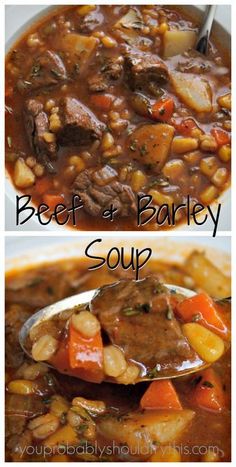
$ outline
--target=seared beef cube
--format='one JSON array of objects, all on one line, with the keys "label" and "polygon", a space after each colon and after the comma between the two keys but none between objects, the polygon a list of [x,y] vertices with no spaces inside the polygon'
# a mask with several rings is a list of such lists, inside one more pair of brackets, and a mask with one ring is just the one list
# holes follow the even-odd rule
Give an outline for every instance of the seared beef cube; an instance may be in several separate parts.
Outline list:
[{"label": "seared beef cube", "polygon": [[122,56],[117,56],[119,57],[105,57],[104,62],[101,69],[102,73],[104,73],[106,77],[112,80],[117,80],[122,76],[123,68],[123,63],[124,61]]},{"label": "seared beef cube", "polygon": [[61,83],[67,79],[67,75],[65,67],[63,62],[59,55],[52,51],[48,50],[45,53],[37,57],[33,63],[31,68],[27,74],[24,78],[19,80],[17,84],[19,91],[23,94],[28,94],[32,91],[40,90],[38,89],[43,88],[52,87],[60,83]]},{"label": "seared beef cube", "polygon": [[49,155],[51,157],[55,157],[56,149],[56,142],[47,142],[47,136],[49,132],[49,123],[47,114],[43,111],[43,104],[39,100],[33,99],[28,99],[25,104],[24,111],[24,122],[27,135],[30,146],[34,153],[41,158],[45,155]]},{"label": "seared beef cube", "polygon": [[102,214],[105,209],[109,209],[112,206],[117,209],[116,215],[123,217],[130,216],[136,212],[135,197],[131,188],[127,185],[121,183],[117,180],[118,176],[117,172],[112,168],[107,165],[99,169],[99,168],[86,169],[78,175],[74,183],[73,192],[81,197],[86,212],[93,216],[98,216]]},{"label": "seared beef cube", "polygon": [[88,87],[91,92],[102,92],[107,90],[109,85],[107,80],[105,76],[99,73],[93,76],[88,79]]},{"label": "seared beef cube", "polygon": [[109,87],[111,81],[116,81],[120,79],[122,75],[123,69],[123,56],[117,57],[105,57],[103,62],[100,66],[100,71],[88,79],[88,87],[91,92],[99,92],[106,91]]},{"label": "seared beef cube", "polygon": [[191,365],[191,363],[201,362],[197,354],[190,346],[187,340],[183,334],[179,323],[176,319],[171,308],[170,293],[168,289],[160,283],[158,278],[153,275],[144,279],[137,281],[126,279],[114,284],[108,285],[101,288],[97,293],[90,306],[93,313],[97,315],[103,329],[109,338],[110,342],[123,350],[127,358],[140,363],[144,365],[148,371],[154,369],[157,364],[160,371],[167,372],[174,369],[184,369],[185,364]]},{"label": "seared beef cube", "polygon": [[165,84],[168,80],[168,70],[165,64],[161,61],[159,57],[153,54],[139,51],[126,46],[124,49],[125,65],[126,76],[129,86],[132,90],[147,88],[152,81],[161,85]]},{"label": "seared beef cube", "polygon": [[78,31],[84,34],[89,34],[97,28],[102,24],[104,19],[103,14],[97,11],[98,10],[94,10],[84,16],[80,16],[79,24],[76,28]]},{"label": "seared beef cube", "polygon": [[102,136],[102,133],[105,127],[88,108],[75,98],[71,97],[66,97],[61,100],[60,107],[60,112],[61,128],[57,135],[59,144],[67,146],[86,145],[91,143],[95,140],[100,140]]}]

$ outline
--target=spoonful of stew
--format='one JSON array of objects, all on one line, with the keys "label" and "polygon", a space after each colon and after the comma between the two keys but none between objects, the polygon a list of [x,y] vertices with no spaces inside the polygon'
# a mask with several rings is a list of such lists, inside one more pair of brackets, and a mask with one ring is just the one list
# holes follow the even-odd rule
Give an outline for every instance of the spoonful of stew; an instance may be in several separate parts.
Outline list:
[{"label": "spoonful of stew", "polygon": [[176,377],[192,373],[202,369],[220,358],[228,345],[228,329],[222,317],[217,303],[204,293],[198,294],[182,287],[161,284],[157,277],[151,276],[138,281],[123,280],[101,288],[70,297],[47,307],[34,314],[23,326],[19,335],[20,344],[25,352],[36,361],[43,361],[60,372],[80,378],[84,380],[99,383],[106,381],[122,384],[134,384],[141,381]]}]

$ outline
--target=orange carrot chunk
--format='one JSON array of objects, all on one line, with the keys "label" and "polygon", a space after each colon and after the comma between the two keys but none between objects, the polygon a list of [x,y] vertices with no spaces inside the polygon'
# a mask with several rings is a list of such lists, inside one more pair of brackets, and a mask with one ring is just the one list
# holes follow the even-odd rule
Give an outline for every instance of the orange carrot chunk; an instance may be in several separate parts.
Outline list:
[{"label": "orange carrot chunk", "polygon": [[193,129],[197,129],[198,127],[194,120],[190,118],[182,120],[180,123],[174,125],[176,129],[181,135],[186,136],[191,136],[191,133]]},{"label": "orange carrot chunk", "polygon": [[231,143],[230,142],[230,137],[228,133],[221,129],[218,129],[214,128],[211,130],[211,134],[215,139],[219,147],[220,146]]},{"label": "orange carrot chunk", "polygon": [[103,373],[100,368],[98,369],[73,368],[72,369],[70,365],[69,354],[69,349],[68,340],[61,342],[60,346],[56,354],[51,357],[50,362],[59,372],[72,376],[82,379],[86,381],[97,383],[101,383],[103,379]]},{"label": "orange carrot chunk", "polygon": [[166,380],[153,381],[148,388],[141,399],[140,404],[142,409],[168,409],[181,410],[182,407],[177,394],[173,385],[170,380],[166,379]]},{"label": "orange carrot chunk", "polygon": [[213,300],[205,293],[201,293],[196,295],[191,298],[188,298],[177,304],[175,311],[180,318],[185,322],[195,321],[200,324],[211,330],[222,337],[227,339],[229,335],[229,330],[220,314],[215,305]]},{"label": "orange carrot chunk", "polygon": [[98,108],[104,111],[106,111],[110,110],[112,103],[114,99],[114,96],[109,94],[92,94],[90,98],[91,103]]},{"label": "orange carrot chunk", "polygon": [[69,355],[69,362],[72,369],[78,368],[94,372],[98,372],[99,375],[103,376],[103,346],[101,334],[99,331],[94,337],[89,338],[84,336],[78,331],[73,327],[72,323],[70,323],[69,330],[69,339],[68,343]]},{"label": "orange carrot chunk", "polygon": [[225,395],[221,381],[219,377],[213,369],[209,368],[198,374],[194,377],[200,379],[197,385],[194,389],[191,398],[193,404],[204,409],[221,412],[225,408],[226,404],[226,400]]},{"label": "orange carrot chunk", "polygon": [[166,122],[168,122],[172,116],[172,115],[174,111],[174,100],[171,98],[165,98],[167,99],[162,99],[153,104],[151,108],[151,117],[156,120]]},{"label": "orange carrot chunk", "polygon": [[62,195],[50,194],[45,194],[43,197],[43,202],[48,205],[48,207],[52,210],[54,210],[56,206],[60,204],[64,204],[65,201],[63,196]]},{"label": "orange carrot chunk", "polygon": [[36,192],[41,195],[44,194],[46,194],[47,190],[48,192],[52,186],[51,180],[47,179],[49,178],[43,177],[45,178],[41,178],[36,181],[35,188]]}]

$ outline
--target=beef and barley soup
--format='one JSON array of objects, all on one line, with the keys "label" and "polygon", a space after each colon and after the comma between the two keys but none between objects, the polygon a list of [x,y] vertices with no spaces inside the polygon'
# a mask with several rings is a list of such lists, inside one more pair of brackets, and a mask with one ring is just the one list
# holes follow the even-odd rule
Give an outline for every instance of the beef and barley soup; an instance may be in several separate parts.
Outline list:
[{"label": "beef and barley soup", "polygon": [[[99,273],[88,270],[88,261],[75,259],[29,267],[7,273],[6,282],[6,461],[23,461],[150,461],[155,462],[230,461],[230,303],[223,298],[230,296],[230,279],[211,263],[202,252],[193,251],[181,265],[152,261],[143,269],[140,281],[134,281],[133,273],[119,268],[114,271],[102,268]],[[22,325],[36,311],[65,297],[100,287],[89,307],[63,311],[59,316],[43,321],[32,328],[29,337],[33,360],[24,354],[19,344],[18,334]],[[206,366],[191,374],[172,379],[168,378],[168,370],[193,361],[205,362]],[[192,298],[186,298],[167,290],[163,283],[191,288],[197,292]],[[167,371],[165,379],[154,380],[163,369]]]},{"label": "beef and barley soup", "polygon": [[[78,211],[76,224],[79,229],[119,229],[130,230],[137,229],[137,196],[150,195],[153,207],[163,206],[163,219],[168,206],[186,204],[188,198],[190,207],[199,202],[206,206],[214,202],[230,184],[230,137],[231,123],[230,118],[231,102],[229,53],[213,42],[206,57],[193,50],[199,25],[181,10],[159,6],[88,6],[65,7],[52,11],[48,17],[33,25],[30,31],[19,39],[7,55],[6,64],[6,164],[14,185],[25,194],[30,194],[35,204],[47,204],[49,216],[58,204],[70,206],[73,195],[79,196],[83,207]],[[112,205],[116,209],[114,222],[104,219],[103,214]],[[183,222],[186,216],[186,208],[178,210],[177,222]],[[151,230],[161,227],[153,221],[142,227]]]}]

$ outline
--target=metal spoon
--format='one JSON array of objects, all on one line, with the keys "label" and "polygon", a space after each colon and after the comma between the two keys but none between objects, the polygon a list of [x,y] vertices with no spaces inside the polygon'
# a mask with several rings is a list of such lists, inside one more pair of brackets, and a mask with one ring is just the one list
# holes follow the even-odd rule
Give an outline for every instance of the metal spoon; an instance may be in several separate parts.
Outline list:
[{"label": "metal spoon", "polygon": [[209,40],[210,35],[214,18],[217,6],[215,5],[208,5],[206,9],[206,11],[201,29],[200,29],[195,48],[197,51],[206,56],[208,52]]},{"label": "metal spoon", "polygon": [[[44,308],[33,315],[25,322],[19,333],[19,342],[24,352],[31,358],[33,357],[26,346],[27,339],[31,330],[39,324],[66,310],[71,310],[76,307],[76,309],[87,305],[93,298],[97,290],[93,290],[81,293],[64,299],[49,306]],[[173,373],[161,374],[161,373],[154,377],[147,375],[141,376],[135,382],[144,381],[148,381],[156,379],[175,378],[177,377],[194,373],[208,366],[206,363],[199,359],[197,362],[192,362],[186,363],[186,366],[181,367],[180,370],[173,370]],[[164,284],[172,293],[182,294],[187,298],[194,296],[196,292],[185,288],[174,285]],[[115,381],[108,378],[105,380],[114,383]],[[44,362],[49,366],[52,366],[48,362]]]}]

